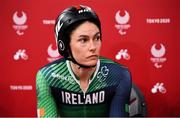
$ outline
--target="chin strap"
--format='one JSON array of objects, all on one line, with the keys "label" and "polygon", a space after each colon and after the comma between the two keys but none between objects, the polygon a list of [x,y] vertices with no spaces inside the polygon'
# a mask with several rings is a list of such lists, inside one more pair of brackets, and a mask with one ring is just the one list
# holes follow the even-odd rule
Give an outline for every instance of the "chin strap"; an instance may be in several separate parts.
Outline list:
[{"label": "chin strap", "polygon": [[88,68],[86,69],[91,68],[92,68],[96,66],[96,65],[91,66],[87,66],[79,63],[74,59],[71,49],[69,52],[69,54],[70,56],[66,58],[68,60],[73,62],[73,63],[78,65],[79,66],[78,69],[83,68]]},{"label": "chin strap", "polygon": [[78,65],[79,66],[78,69],[83,68],[92,68],[96,66],[96,65],[91,66],[87,66],[79,63],[72,57],[73,58],[68,58],[66,59],[73,62],[73,63]]}]

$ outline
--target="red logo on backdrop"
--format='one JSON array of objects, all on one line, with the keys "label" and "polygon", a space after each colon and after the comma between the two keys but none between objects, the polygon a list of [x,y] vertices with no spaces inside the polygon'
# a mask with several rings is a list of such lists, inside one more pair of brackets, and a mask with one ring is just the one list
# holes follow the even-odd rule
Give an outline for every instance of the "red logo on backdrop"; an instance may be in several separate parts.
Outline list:
[{"label": "red logo on backdrop", "polygon": [[120,15],[121,11],[119,11],[121,10],[117,11],[115,15],[115,19],[118,24],[115,24],[115,28],[119,30],[120,35],[124,35],[128,32],[125,31],[130,28],[130,24],[128,24],[129,20],[130,20],[130,16],[128,12],[125,10],[124,13],[126,13],[122,16]]},{"label": "red logo on backdrop", "polygon": [[79,14],[86,12],[90,12],[91,10],[91,8],[87,6],[79,5],[81,6],[75,6],[75,7],[78,11]]},{"label": "red logo on backdrop", "polygon": [[154,67],[158,68],[162,68],[162,63],[164,63],[167,59],[164,57],[163,56],[165,55],[166,51],[165,46],[162,44],[160,44],[160,48],[157,48],[156,44],[153,44],[151,48],[151,54],[154,56],[149,59],[154,63]]},{"label": "red logo on backdrop", "polygon": [[49,57],[46,59],[50,62],[54,61],[60,58],[62,58],[62,55],[61,57],[56,46],[56,49],[53,49],[52,46],[54,45],[50,44],[48,47],[47,52],[49,56]]},{"label": "red logo on backdrop", "polygon": [[[26,13],[22,11],[23,12],[18,13],[17,10],[13,15],[13,23],[14,21],[15,25],[13,25],[13,28],[17,31],[15,32],[19,35],[23,35],[24,34],[24,30],[25,30],[29,27],[25,24],[27,20],[27,16]],[[20,16],[17,15],[20,14]]]}]

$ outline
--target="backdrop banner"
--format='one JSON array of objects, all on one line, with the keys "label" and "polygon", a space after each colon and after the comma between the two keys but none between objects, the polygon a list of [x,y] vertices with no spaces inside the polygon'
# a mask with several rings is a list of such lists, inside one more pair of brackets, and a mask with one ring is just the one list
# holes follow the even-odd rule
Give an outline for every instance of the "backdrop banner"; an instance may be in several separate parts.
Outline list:
[{"label": "backdrop banner", "polygon": [[36,74],[39,69],[45,65],[53,61],[62,57],[58,52],[56,45],[54,29],[55,20],[60,12],[66,8],[73,5],[85,5],[91,7],[99,15],[102,25],[102,46],[101,55],[115,61],[128,67],[131,72],[133,82],[140,90],[144,96],[146,103],[148,116],[180,116],[180,91],[178,87],[180,82],[180,62],[178,62],[180,55],[179,41],[180,37],[179,33],[180,19],[180,4],[179,0],[105,0],[39,0],[35,1],[31,0],[0,0],[0,63],[1,67],[0,76],[0,117],[6,116],[7,117],[37,117],[36,100]]}]

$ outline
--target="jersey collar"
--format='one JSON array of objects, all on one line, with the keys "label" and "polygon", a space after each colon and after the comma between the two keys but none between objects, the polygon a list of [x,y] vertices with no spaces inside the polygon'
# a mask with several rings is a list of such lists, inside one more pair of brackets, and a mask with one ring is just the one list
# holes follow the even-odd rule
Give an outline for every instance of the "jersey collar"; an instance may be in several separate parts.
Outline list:
[{"label": "jersey collar", "polygon": [[[66,60],[66,63],[69,71],[74,80],[80,85],[80,83],[79,78],[77,78],[72,70],[71,66],[70,65],[70,61],[68,60]],[[89,84],[94,80],[95,76],[96,76],[100,66],[100,61],[98,58],[97,66],[95,71],[92,77],[89,82]]]}]

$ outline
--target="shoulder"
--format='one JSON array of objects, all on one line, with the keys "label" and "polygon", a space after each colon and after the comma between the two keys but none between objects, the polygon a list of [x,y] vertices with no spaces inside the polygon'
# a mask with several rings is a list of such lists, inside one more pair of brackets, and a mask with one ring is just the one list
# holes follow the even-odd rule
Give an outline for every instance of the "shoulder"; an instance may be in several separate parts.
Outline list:
[{"label": "shoulder", "polygon": [[100,57],[100,63],[101,65],[105,65],[112,69],[120,71],[118,70],[123,70],[121,71],[125,70],[123,71],[129,71],[128,67],[119,63],[116,62],[108,58],[102,57]]},{"label": "shoulder", "polygon": [[104,57],[100,57],[100,61],[101,67],[104,66],[106,66],[108,69],[111,75],[115,77],[115,78],[119,78],[118,77],[122,79],[125,79],[131,81],[131,74],[129,68],[126,66],[116,62],[110,59]]},{"label": "shoulder", "polygon": [[45,76],[45,75],[49,73],[47,72],[53,71],[57,70],[55,69],[62,67],[60,66],[65,66],[66,64],[66,59],[62,58],[61,58],[57,60],[47,64],[39,69],[36,76],[38,77],[41,76]]},{"label": "shoulder", "polygon": [[50,67],[58,65],[65,64],[66,63],[66,59],[65,58],[61,58],[57,60],[47,64],[41,68],[41,69]]}]

